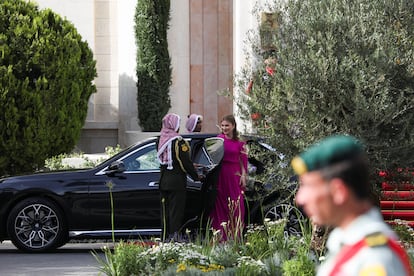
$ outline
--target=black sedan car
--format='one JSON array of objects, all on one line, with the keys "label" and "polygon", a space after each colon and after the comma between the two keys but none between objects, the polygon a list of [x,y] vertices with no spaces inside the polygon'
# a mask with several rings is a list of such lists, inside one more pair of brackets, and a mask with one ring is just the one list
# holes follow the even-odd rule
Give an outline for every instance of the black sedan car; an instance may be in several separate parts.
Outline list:
[{"label": "black sedan car", "polygon": [[[42,252],[62,246],[71,239],[111,238],[113,233],[116,238],[128,238],[150,236],[161,236],[160,200],[158,182],[160,174],[159,165],[156,155],[156,136],[131,146],[92,169],[39,173],[0,179],[0,241],[10,239],[17,248],[30,252]],[[200,218],[205,217],[214,197],[214,184],[219,170],[222,153],[223,141],[214,134],[189,134],[182,136],[190,143],[193,163],[201,164],[201,170],[206,176],[203,182],[195,181],[188,177],[187,190],[186,227],[193,228],[200,227]],[[268,194],[266,198],[249,202],[249,222],[259,222],[263,220],[263,215],[274,217],[279,215],[280,194]],[[261,163],[254,159],[256,169]],[[266,208],[263,212],[262,203],[266,203]]]}]

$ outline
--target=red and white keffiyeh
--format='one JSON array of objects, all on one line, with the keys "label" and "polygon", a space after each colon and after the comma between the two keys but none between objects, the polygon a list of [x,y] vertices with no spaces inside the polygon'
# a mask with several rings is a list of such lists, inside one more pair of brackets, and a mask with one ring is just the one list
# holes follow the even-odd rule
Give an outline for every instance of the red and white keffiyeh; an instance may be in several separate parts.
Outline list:
[{"label": "red and white keffiyeh", "polygon": [[172,164],[172,150],[171,152],[172,141],[180,136],[178,132],[180,125],[180,116],[174,113],[166,114],[162,120],[162,128],[160,132],[160,137],[158,147],[157,157],[161,165],[166,165],[169,170],[173,169]]},{"label": "red and white keffiyeh", "polygon": [[188,119],[186,123],[186,128],[189,133],[193,132],[196,127],[198,121],[203,119],[201,115],[193,114],[191,114],[188,118]]}]

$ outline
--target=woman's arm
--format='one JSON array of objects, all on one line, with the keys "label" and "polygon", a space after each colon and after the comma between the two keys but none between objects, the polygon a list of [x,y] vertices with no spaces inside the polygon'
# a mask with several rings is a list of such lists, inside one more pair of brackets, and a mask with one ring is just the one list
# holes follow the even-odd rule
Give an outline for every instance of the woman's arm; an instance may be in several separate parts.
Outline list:
[{"label": "woman's arm", "polygon": [[241,174],[240,185],[244,188],[246,187],[247,183],[248,172],[247,168],[248,162],[248,156],[247,149],[245,143],[243,143],[240,151],[240,155],[239,159],[240,163],[240,168]]}]

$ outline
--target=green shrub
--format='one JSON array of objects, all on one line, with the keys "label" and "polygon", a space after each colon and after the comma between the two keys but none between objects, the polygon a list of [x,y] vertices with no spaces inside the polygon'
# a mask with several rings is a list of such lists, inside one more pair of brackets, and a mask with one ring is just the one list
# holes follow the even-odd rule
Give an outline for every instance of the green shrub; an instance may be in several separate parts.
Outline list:
[{"label": "green shrub", "polygon": [[[105,155],[97,159],[93,159],[89,158],[83,153],[60,154],[52,157],[45,160],[44,168],[47,170],[58,170],[75,169],[88,168],[92,168],[96,166],[107,159],[122,151],[120,144],[115,147],[109,146],[105,147]],[[79,158],[84,161],[79,164],[68,164],[63,161],[67,158]]]},{"label": "green shrub", "polygon": [[[105,249],[105,260],[98,257],[98,261],[101,265],[101,271],[109,275],[229,275],[291,275],[281,273],[284,271],[289,273],[294,271],[298,275],[314,275],[315,270],[313,258],[310,258],[310,232],[299,238],[285,235],[284,231],[286,220],[275,222],[267,221],[263,227],[251,227],[244,239],[227,242],[221,242],[215,239],[214,234],[206,241],[200,244],[194,243],[163,243],[156,240],[150,248],[148,243],[138,242],[134,245],[140,249],[134,249],[122,242],[114,247],[113,252]],[[129,270],[129,274],[116,274],[120,267],[133,268]],[[133,256],[129,253],[133,251],[138,252]]]},{"label": "green shrub", "polygon": [[86,117],[89,97],[97,90],[92,82],[96,75],[95,63],[92,52],[86,43],[77,32],[73,24],[48,9],[41,10],[31,2],[20,0],[3,0],[0,5],[0,107],[2,111],[0,117],[0,175],[15,174],[32,171],[42,166],[46,158],[71,151],[77,142]]},{"label": "green shrub", "polygon": [[120,242],[113,250],[107,247],[103,248],[105,259],[102,259],[97,252],[93,252],[93,256],[94,256],[98,263],[102,265],[100,271],[106,275],[118,276],[125,275],[139,275],[139,271],[143,271],[144,269],[140,267],[145,267],[147,264],[138,258],[137,257],[146,249],[144,247],[138,246],[132,243],[124,242]]},{"label": "green shrub", "polygon": [[315,275],[315,268],[314,270],[315,265],[310,259],[303,256],[299,256],[286,261],[283,264],[283,275],[290,276],[311,276]]},{"label": "green shrub", "polygon": [[171,106],[170,102],[169,89],[171,82],[171,62],[168,50],[167,31],[169,26],[170,0],[141,0],[137,2],[135,17],[135,30],[137,49],[137,86],[138,90],[137,97],[139,123],[143,131],[159,131],[161,127],[161,123],[163,116],[167,113]]}]

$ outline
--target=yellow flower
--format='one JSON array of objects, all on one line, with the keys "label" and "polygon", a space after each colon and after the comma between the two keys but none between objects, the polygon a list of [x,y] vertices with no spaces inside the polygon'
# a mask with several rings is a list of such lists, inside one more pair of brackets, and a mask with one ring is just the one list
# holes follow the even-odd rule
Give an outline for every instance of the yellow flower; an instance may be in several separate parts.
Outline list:
[{"label": "yellow flower", "polygon": [[178,273],[182,271],[186,271],[186,267],[185,264],[181,263],[177,266],[177,268],[176,272]]},{"label": "yellow flower", "polygon": [[215,270],[220,271],[224,271],[224,266],[217,264],[210,264],[209,267],[209,271],[213,271]]}]

